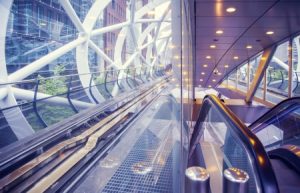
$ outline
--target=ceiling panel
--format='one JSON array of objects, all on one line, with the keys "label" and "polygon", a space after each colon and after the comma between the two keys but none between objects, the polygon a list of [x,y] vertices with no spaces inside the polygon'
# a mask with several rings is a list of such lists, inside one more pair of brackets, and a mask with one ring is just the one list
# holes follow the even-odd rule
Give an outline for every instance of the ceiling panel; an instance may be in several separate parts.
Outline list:
[{"label": "ceiling panel", "polygon": [[246,28],[257,18],[255,17],[196,17],[195,27],[199,29],[200,28],[204,27],[208,27],[216,29],[229,28]]},{"label": "ceiling panel", "polygon": [[221,28],[216,29],[215,27],[211,28],[212,27],[204,27],[196,26],[197,33],[197,37],[203,36],[207,37],[207,36],[219,38],[220,37],[235,37],[241,34],[246,28],[238,27],[240,26],[233,28],[222,28],[220,29],[224,31],[223,32],[222,36],[216,34],[215,32]]},{"label": "ceiling panel", "polygon": [[[282,40],[287,37],[300,31],[300,1],[290,1],[286,0],[282,1],[247,1],[243,0],[239,1],[222,1],[196,0],[195,23],[195,30],[196,36],[195,40],[196,54],[196,84],[200,84],[204,86],[210,85],[215,86],[226,74],[249,58],[252,57],[267,47]],[[230,6],[236,7],[236,12],[227,14],[226,9]],[[220,28],[225,32],[221,35],[218,35],[214,32]],[[265,35],[268,30],[274,31],[274,35]],[[222,75],[215,75],[213,72],[216,68]],[[210,62],[205,57],[208,55],[213,56]],[[215,44],[218,48],[212,49],[208,46]],[[204,63],[209,63],[207,68],[202,67]],[[253,49],[247,49],[246,45],[251,45]],[[238,56],[239,60],[234,60],[232,56]],[[224,68],[225,63],[229,65],[229,68]],[[205,75],[201,75],[201,72],[205,72]],[[216,82],[211,81],[216,78]],[[199,81],[203,78],[203,82]]]},{"label": "ceiling panel", "polygon": [[[234,1],[222,2],[213,2],[215,1],[201,2],[197,3],[197,0],[195,6],[196,10],[195,15],[197,18],[198,16],[203,17],[207,16],[216,17],[224,16],[233,17],[256,17],[260,16],[262,12],[266,10],[274,1],[256,1],[258,2],[252,1],[242,1],[238,2]],[[237,10],[235,14],[233,15],[229,13],[226,12],[226,8],[234,6]]]}]

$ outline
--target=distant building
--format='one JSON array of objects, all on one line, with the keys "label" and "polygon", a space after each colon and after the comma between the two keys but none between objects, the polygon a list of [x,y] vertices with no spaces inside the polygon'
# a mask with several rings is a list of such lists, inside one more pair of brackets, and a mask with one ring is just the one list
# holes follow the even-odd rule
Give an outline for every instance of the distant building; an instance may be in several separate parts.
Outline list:
[{"label": "distant building", "polygon": [[[124,22],[126,21],[126,13],[127,1],[125,0],[113,0],[107,7],[104,12],[104,26],[108,26]],[[112,60],[114,57],[114,50],[117,39],[118,33],[119,35],[120,30],[116,30],[111,32],[107,32],[104,36],[104,44],[105,52]],[[126,48],[125,47],[122,51],[122,61],[125,61]],[[105,66],[109,65],[106,61]]]},{"label": "distant building", "polygon": [[[6,42],[6,58],[8,73],[11,73],[46,55],[52,51],[77,38],[77,31],[73,24],[60,4],[57,0],[15,0],[11,8],[10,18],[8,24]],[[73,50],[40,70],[40,74],[46,75],[56,64],[63,64],[67,70],[72,71],[76,69],[75,64],[75,51]],[[93,5],[93,0],[72,0],[71,3],[80,20],[83,21],[89,9]]]}]

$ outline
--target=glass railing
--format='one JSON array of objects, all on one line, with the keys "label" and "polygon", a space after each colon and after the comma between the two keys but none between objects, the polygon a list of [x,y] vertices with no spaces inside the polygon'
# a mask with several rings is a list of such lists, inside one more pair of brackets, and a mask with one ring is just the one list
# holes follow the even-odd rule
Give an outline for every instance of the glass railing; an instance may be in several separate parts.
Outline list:
[{"label": "glass railing", "polygon": [[249,126],[249,127],[257,136],[263,144],[267,150],[271,150],[279,147],[286,144],[296,145],[300,145],[300,100],[299,96],[294,98],[290,98],[280,103],[274,107]]},{"label": "glass railing", "polygon": [[[249,178],[247,190],[250,193],[272,193],[279,192],[278,187],[273,169],[263,146],[259,140],[216,96],[206,96],[203,101],[201,110],[198,118],[191,138],[189,158],[189,166],[196,165],[203,167],[205,167],[210,175],[211,192],[222,192],[223,180],[223,171],[229,168],[236,168],[241,169],[248,173]],[[198,161],[194,162],[196,158]]]},{"label": "glass railing", "polygon": [[269,92],[271,92],[282,95],[287,97],[288,93],[288,73],[286,70],[276,69],[269,69],[267,74],[268,74],[267,84],[267,88]]},{"label": "glass railing", "polygon": [[[151,82],[165,75],[165,70],[161,68],[160,69],[146,68],[141,68],[137,69],[126,69],[97,72],[85,74],[74,74],[72,73],[54,76],[51,74],[36,74],[34,79],[22,80],[24,81],[0,84],[0,89],[8,87],[12,90],[18,104],[14,106],[6,106],[0,110],[0,133],[1,137],[0,149],[18,140],[32,135],[37,132],[62,121],[86,109],[93,107],[97,104],[105,104],[107,100],[110,100],[114,98],[124,96],[124,93],[128,93],[136,91],[141,86]],[[136,73],[128,73],[133,70]],[[86,86],[82,86],[85,81]]]}]

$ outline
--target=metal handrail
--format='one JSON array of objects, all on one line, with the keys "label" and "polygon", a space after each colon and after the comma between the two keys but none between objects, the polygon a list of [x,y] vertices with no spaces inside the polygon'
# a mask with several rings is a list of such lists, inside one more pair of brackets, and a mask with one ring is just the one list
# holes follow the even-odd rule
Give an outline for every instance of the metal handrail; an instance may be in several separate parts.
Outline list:
[{"label": "metal handrail", "polygon": [[194,150],[195,150],[203,131],[201,131],[202,125],[205,120],[208,111],[211,105],[219,111],[230,126],[229,128],[232,132],[236,134],[237,139],[243,144],[247,152],[254,162],[253,163],[257,173],[261,187],[261,191],[264,193],[279,193],[279,190],[274,171],[273,171],[271,163],[265,150],[263,145],[260,141],[255,134],[253,134],[227,106],[221,102],[219,98],[213,95],[207,95],[203,100],[201,109],[197,120],[195,126],[192,136],[190,144],[190,148],[189,157],[192,155]]},{"label": "metal handrail", "polygon": [[296,76],[296,81],[297,79],[296,83],[297,82],[295,87],[292,92],[295,92],[295,89],[296,91],[299,85],[299,81],[298,72],[294,72]]},{"label": "metal handrail", "polygon": [[248,126],[253,133],[256,133],[263,129],[267,125],[272,122],[273,119],[276,115],[277,119],[279,117],[281,117],[291,112],[300,107],[300,97],[294,97],[285,100],[279,103],[263,115]]},{"label": "metal handrail", "polygon": [[284,83],[284,76],[282,71],[281,70],[279,71],[281,75],[281,83],[279,87],[277,88],[280,89]]},{"label": "metal handrail", "polygon": [[[84,87],[73,89],[67,89],[67,92],[60,93],[55,95],[50,95],[52,96],[42,98],[40,99],[34,98],[33,101],[31,101],[24,103],[19,104],[11,106],[1,109],[2,110],[7,110],[19,106],[23,105],[37,102],[49,99],[50,98],[62,96],[67,95],[68,97],[68,94],[78,92],[87,89],[89,90],[89,94],[91,95],[93,102],[95,102],[95,104],[99,104],[99,102],[94,96],[92,88],[97,88],[98,85],[100,85],[108,83],[115,82],[119,81],[123,79],[128,79],[127,75],[126,78],[121,78],[117,77],[116,80],[105,82],[97,84],[92,84],[93,80],[93,73],[90,78],[89,85],[88,87]],[[38,82],[39,85],[40,80],[41,79],[35,79],[34,84],[35,87]],[[37,97],[38,90],[36,89],[35,88],[34,92]],[[130,89],[134,89],[136,87],[131,87],[130,85]],[[71,84],[70,82],[66,85],[70,86]]]},{"label": "metal handrail", "polygon": [[[137,68],[125,68],[127,69],[110,70],[100,71],[88,73],[74,74],[61,75],[57,76],[45,77],[39,78],[38,80],[45,80],[57,78],[73,76],[78,76],[91,75],[98,74],[102,73],[119,71],[124,70],[128,70],[135,69]],[[18,81],[9,82],[1,83],[0,81],[0,87],[3,86],[13,85],[27,83],[31,83],[36,81],[37,79],[35,78],[31,79],[29,79]]]}]

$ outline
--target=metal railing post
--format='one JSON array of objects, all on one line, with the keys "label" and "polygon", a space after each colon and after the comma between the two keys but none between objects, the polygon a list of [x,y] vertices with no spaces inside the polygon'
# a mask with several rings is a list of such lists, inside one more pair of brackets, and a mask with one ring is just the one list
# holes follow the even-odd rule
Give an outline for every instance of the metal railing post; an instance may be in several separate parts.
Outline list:
[{"label": "metal railing post", "polygon": [[109,96],[109,98],[113,98],[113,97],[109,91],[107,87],[107,83],[108,71],[106,71],[105,74],[105,81],[104,86],[105,90]]},{"label": "metal railing post", "polygon": [[41,116],[40,115],[38,111],[36,102],[37,100],[37,94],[40,81],[40,80],[37,79],[35,88],[34,93],[33,105],[33,109],[39,121],[43,126],[44,127],[46,128],[48,126]]},{"label": "metal railing post", "polygon": [[299,82],[299,80],[297,72],[295,72],[297,82],[295,87],[292,92],[296,92],[294,91],[298,88]]},{"label": "metal railing post", "polygon": [[100,104],[99,103],[93,94],[92,89],[92,83],[94,74],[91,74],[90,80],[89,83],[89,92],[92,98],[96,104]]},{"label": "metal railing post", "polygon": [[209,183],[209,175],[205,168],[194,166],[192,167],[190,167],[185,170],[185,177],[186,181],[185,190],[186,193],[209,193],[210,188]]},{"label": "metal railing post", "polygon": [[128,79],[129,73],[129,69],[128,67],[126,74],[126,81],[129,87],[132,89],[132,87],[129,82]]},{"label": "metal railing post", "polygon": [[79,112],[76,108],[72,102],[70,97],[71,89],[72,82],[73,76],[71,76],[69,80],[68,86],[67,97],[69,103],[72,109],[75,113],[78,113]]},{"label": "metal railing post", "polygon": [[139,77],[140,75],[140,79],[144,85],[144,83],[145,83],[142,77],[143,72],[142,74],[143,70],[142,66],[140,70],[140,74]]},{"label": "metal railing post", "polygon": [[123,90],[119,82],[119,78],[120,72],[122,70],[118,70],[117,75],[117,85],[121,91],[122,90]]},{"label": "metal railing post", "polygon": [[231,167],[233,168],[229,168],[224,171],[223,180],[223,193],[248,193],[248,183],[249,177],[248,173],[240,169]]}]

